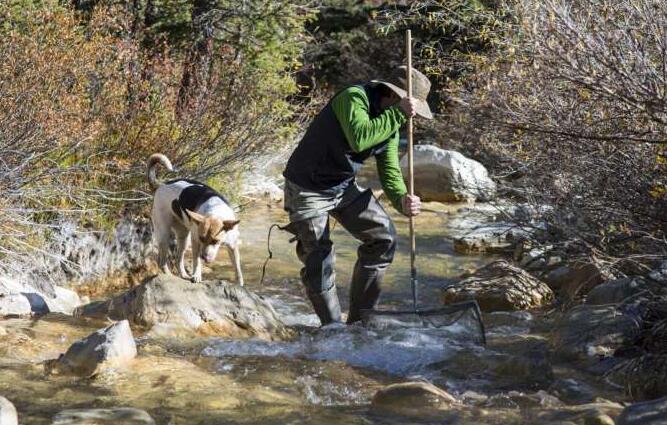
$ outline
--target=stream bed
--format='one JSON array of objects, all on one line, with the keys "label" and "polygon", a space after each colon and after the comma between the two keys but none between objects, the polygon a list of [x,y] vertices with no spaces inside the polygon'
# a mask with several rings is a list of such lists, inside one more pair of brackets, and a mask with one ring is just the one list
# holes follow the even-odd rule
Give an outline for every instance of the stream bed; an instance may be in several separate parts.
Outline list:
[{"label": "stream bed", "polygon": [[[540,312],[485,313],[489,342],[486,348],[479,345],[475,322],[465,319],[441,329],[367,329],[360,326],[331,326],[321,329],[303,294],[298,276],[300,266],[287,233],[274,231],[270,246],[275,255],[268,264],[265,282],[259,285],[261,269],[267,255],[267,231],[271,223],[285,223],[286,217],[279,205],[257,203],[241,211],[242,261],[247,288],[267,298],[285,323],[299,332],[292,341],[233,340],[217,338],[163,339],[135,333],[140,354],[129,370],[86,379],[58,376],[45,376],[42,361],[56,357],[76,340],[102,327],[105,323],[50,314],[39,319],[11,319],[0,322],[8,331],[8,336],[0,337],[0,392],[15,404],[22,424],[50,424],[54,415],[63,409],[128,406],[147,410],[158,424],[324,424],[487,423],[492,424],[533,423],[534,410],[566,406],[545,392],[559,383],[584,400],[586,391],[618,401],[621,396],[594,379],[550,360],[547,337],[549,322]],[[491,261],[493,257],[457,255],[445,231],[447,220],[455,216],[460,205],[425,204],[426,211],[416,219],[418,255],[417,260],[422,306],[439,306],[441,289],[455,282],[456,276]],[[437,417],[402,417],[372,408],[371,400],[376,391],[385,385],[410,380],[425,380],[442,387],[463,401],[463,406]],[[411,308],[407,219],[391,211],[400,235],[398,252],[385,281],[382,306]],[[346,312],[349,281],[358,243],[337,225],[331,234],[337,250],[337,279],[342,307]],[[203,278],[233,280],[233,271],[223,251]]]}]

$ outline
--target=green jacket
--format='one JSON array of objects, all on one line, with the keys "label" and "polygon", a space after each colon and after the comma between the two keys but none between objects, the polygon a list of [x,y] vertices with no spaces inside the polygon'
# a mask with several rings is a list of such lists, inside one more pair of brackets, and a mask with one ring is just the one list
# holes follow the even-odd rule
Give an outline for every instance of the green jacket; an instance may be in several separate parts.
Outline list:
[{"label": "green jacket", "polygon": [[391,203],[398,211],[402,212],[400,201],[407,191],[399,164],[399,127],[408,120],[398,106],[393,106],[383,111],[374,118],[370,119],[370,102],[363,87],[353,86],[342,91],[333,99],[331,104],[335,115],[351,148],[355,152],[364,151],[387,141],[386,149],[375,155],[378,172],[383,189]]}]

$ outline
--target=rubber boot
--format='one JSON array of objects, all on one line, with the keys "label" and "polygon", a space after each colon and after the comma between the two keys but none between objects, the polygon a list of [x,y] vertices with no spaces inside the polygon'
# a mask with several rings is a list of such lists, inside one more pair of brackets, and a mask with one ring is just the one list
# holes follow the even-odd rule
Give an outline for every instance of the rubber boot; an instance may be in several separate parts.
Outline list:
[{"label": "rubber boot", "polygon": [[314,293],[308,290],[307,293],[315,311],[321,322],[322,326],[335,322],[341,322],[341,310],[335,285],[328,290],[320,293]]},{"label": "rubber boot", "polygon": [[351,284],[350,295],[350,305],[347,323],[350,324],[361,320],[361,310],[367,310],[374,309],[377,304],[381,292],[380,288],[387,267],[362,266],[358,261],[355,266]]}]

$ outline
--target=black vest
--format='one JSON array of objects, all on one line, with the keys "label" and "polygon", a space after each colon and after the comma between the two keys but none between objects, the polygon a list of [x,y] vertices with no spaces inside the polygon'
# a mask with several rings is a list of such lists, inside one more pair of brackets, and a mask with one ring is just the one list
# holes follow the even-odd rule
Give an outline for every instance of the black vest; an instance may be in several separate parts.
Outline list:
[{"label": "black vest", "polygon": [[[382,152],[387,148],[387,140],[367,150],[357,153],[351,149],[331,105],[331,100],[314,119],[288,161],[286,168],[283,173],[284,177],[297,185],[309,190],[319,191],[344,187],[352,181],[366,159]],[[380,113],[378,94],[372,87],[367,84],[362,86],[356,86],[364,89],[369,100],[371,119],[377,117]]]}]

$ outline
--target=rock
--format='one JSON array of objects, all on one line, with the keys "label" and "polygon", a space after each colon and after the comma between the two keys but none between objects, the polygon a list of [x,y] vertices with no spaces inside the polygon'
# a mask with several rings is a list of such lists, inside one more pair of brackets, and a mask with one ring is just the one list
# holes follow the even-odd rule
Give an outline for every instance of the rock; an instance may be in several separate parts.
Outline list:
[{"label": "rock", "polygon": [[[435,146],[427,145],[417,145],[414,150],[414,174],[416,194],[424,201],[454,202],[470,200],[488,201],[494,198],[496,193],[496,184],[490,177],[485,167],[477,161],[470,159],[455,151],[445,150]],[[406,154],[401,160],[400,165],[403,171],[403,175],[407,176],[408,159]]]},{"label": "rock", "polygon": [[284,193],[283,189],[274,182],[269,180],[258,180],[251,183],[245,182],[241,195],[248,198],[255,199],[264,199],[275,203],[283,201]]},{"label": "rock", "polygon": [[534,248],[527,252],[523,254],[520,263],[521,266],[526,266],[538,259],[542,258],[546,255],[548,251],[552,250],[553,248],[551,245],[546,247],[542,247]]},{"label": "rock", "polygon": [[667,394],[667,354],[645,354],[625,361],[615,367],[608,375],[609,380],[624,387],[627,394],[636,400],[648,400],[658,398]]},{"label": "rock", "polygon": [[578,404],[589,403],[593,401],[595,397],[595,390],[590,386],[569,378],[564,379],[558,379],[549,387],[549,391],[555,394],[560,399],[569,404]]},{"label": "rock", "polygon": [[4,397],[0,396],[0,425],[18,425],[18,419],[17,412],[13,404],[9,400]]},{"label": "rock", "polygon": [[664,261],[659,267],[650,273],[649,273],[648,277],[654,281],[663,284],[667,284],[667,261]]},{"label": "rock", "polygon": [[8,333],[5,327],[4,327],[0,325],[0,337],[3,337],[7,335]]},{"label": "rock", "polygon": [[447,392],[429,383],[423,382],[407,382],[389,385],[377,391],[372,400],[372,404],[374,408],[386,411],[402,414],[424,410],[434,409],[438,410],[443,409],[447,409],[452,405],[457,403],[457,400]]},{"label": "rock", "polygon": [[596,412],[584,418],[584,425],[615,425],[614,420],[609,416],[605,414]]},{"label": "rock", "polygon": [[614,424],[614,419],[624,409],[620,404],[601,399],[597,399],[592,403],[568,406],[561,406],[553,409],[537,411],[533,418],[525,423],[546,424],[556,424],[573,423],[581,425],[610,425]]},{"label": "rock", "polygon": [[25,316],[45,314],[51,312],[57,312],[69,314],[80,304],[79,297],[75,292],[65,288],[57,286],[53,287],[49,294],[45,292],[33,285],[23,282],[16,281],[7,277],[0,277],[0,317],[7,316]]},{"label": "rock", "polygon": [[495,391],[499,389],[512,390],[534,390],[547,387],[553,380],[552,364],[550,358],[548,341],[542,338],[532,336],[514,335],[513,336],[491,337],[485,350],[458,350],[443,361],[432,365],[432,368],[439,370],[450,379],[466,382],[472,379],[480,381],[484,385],[480,388]]},{"label": "rock", "polygon": [[521,310],[540,307],[549,304],[553,299],[553,294],[550,288],[545,284],[524,271],[504,261],[499,260],[477,270],[456,284],[446,289],[443,300],[446,304],[475,298],[484,312]]},{"label": "rock", "polygon": [[87,337],[72,344],[65,354],[61,355],[57,360],[47,363],[47,368],[62,373],[88,377],[97,374],[103,369],[125,367],[137,354],[137,348],[128,321],[123,320],[95,332]]},{"label": "rock", "polygon": [[539,258],[529,263],[526,268],[529,271],[536,271],[544,269],[547,265],[547,260],[544,258]]},{"label": "rock", "polygon": [[627,298],[649,289],[642,278],[622,278],[620,279],[612,280],[599,285],[593,288],[588,294],[586,298],[586,303],[593,305],[615,304],[621,302]]},{"label": "rock", "polygon": [[579,295],[586,295],[591,289],[607,280],[612,278],[595,265],[590,263],[576,263],[578,264],[563,265],[551,271],[542,277],[542,280],[548,284],[551,288],[561,296],[568,300],[572,300]]},{"label": "rock", "polygon": [[597,364],[601,358],[613,356],[615,350],[635,339],[639,333],[639,328],[636,318],[628,314],[624,314],[613,306],[601,306],[579,305],[568,311],[561,319],[557,321],[551,338],[557,355],[569,360],[581,361],[589,365]]},{"label": "rock", "polygon": [[563,263],[563,260],[561,256],[549,256],[546,263],[546,267],[553,267],[559,265]]},{"label": "rock", "polygon": [[563,406],[562,401],[542,390],[540,390],[534,393],[527,393],[516,391],[503,392],[490,397],[488,401],[484,404],[485,407],[489,407],[502,409],[513,408],[523,409],[539,407],[547,408],[551,408]]},{"label": "rock", "polygon": [[472,230],[459,238],[454,239],[454,248],[456,252],[464,254],[481,252],[496,253],[504,253],[513,251],[517,243],[531,237],[533,232],[522,228],[515,224],[511,223],[500,222],[480,226]]},{"label": "rock", "polygon": [[621,413],[617,420],[617,425],[663,425],[667,424],[667,396],[659,399],[638,403],[636,403],[626,407]]},{"label": "rock", "polygon": [[152,328],[157,325],[162,334],[166,331],[191,333],[195,332],[205,335],[240,337],[255,336],[266,339],[278,339],[288,337],[289,333],[269,303],[261,297],[242,287],[225,281],[208,281],[195,284],[174,276],[159,275],[148,279],[133,289],[112,299],[83,306],[75,310],[75,315],[120,320],[126,319],[136,325]]},{"label": "rock", "polygon": [[114,424],[133,425],[155,425],[155,422],[147,412],[139,409],[123,407],[124,408],[98,409],[72,409],[59,412],[53,419],[52,425],[110,425]]}]

